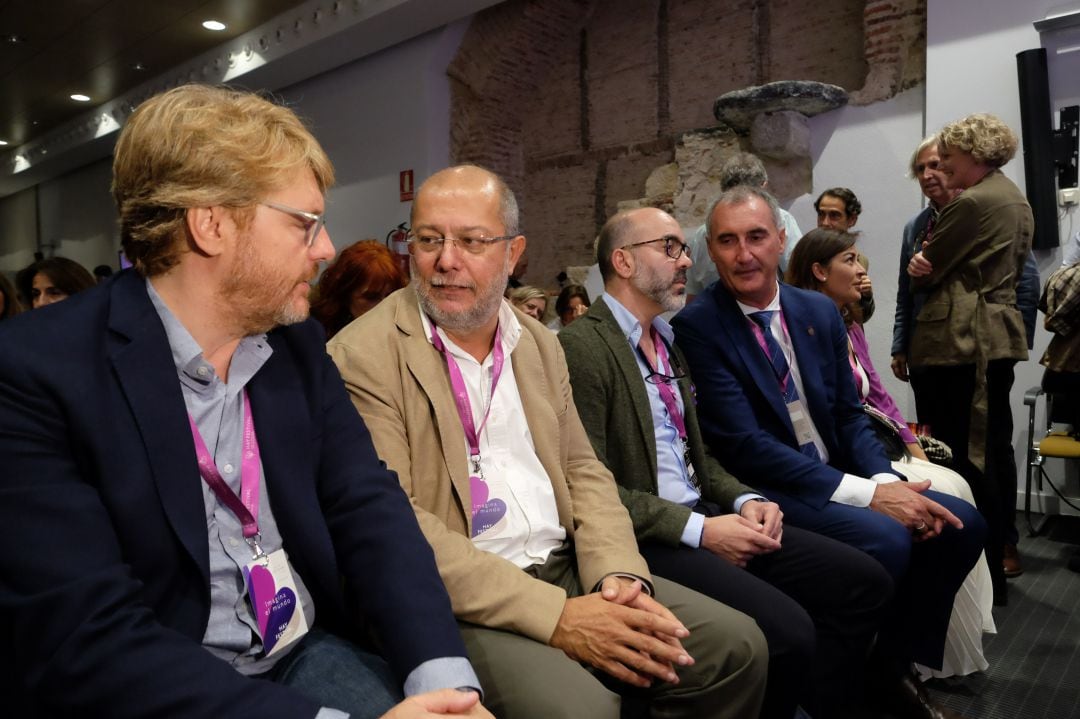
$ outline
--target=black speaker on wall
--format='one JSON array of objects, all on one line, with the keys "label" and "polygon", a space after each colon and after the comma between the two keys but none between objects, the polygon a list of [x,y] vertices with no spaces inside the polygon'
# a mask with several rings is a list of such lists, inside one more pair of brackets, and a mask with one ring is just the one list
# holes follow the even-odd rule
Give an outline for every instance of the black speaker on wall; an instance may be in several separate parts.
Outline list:
[{"label": "black speaker on wall", "polygon": [[1075,106],[1062,109],[1059,131],[1053,128],[1047,68],[1046,49],[1040,48],[1017,53],[1017,61],[1027,197],[1034,216],[1033,249],[1049,249],[1058,247],[1060,243],[1057,210],[1057,185],[1064,188],[1077,186],[1077,129],[1080,124],[1080,112]]}]

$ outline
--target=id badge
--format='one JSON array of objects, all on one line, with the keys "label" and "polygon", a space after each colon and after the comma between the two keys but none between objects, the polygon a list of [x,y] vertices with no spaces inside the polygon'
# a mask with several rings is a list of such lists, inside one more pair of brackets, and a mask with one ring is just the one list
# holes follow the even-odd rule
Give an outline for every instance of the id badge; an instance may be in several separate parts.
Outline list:
[{"label": "id badge", "polygon": [[686,467],[687,473],[691,486],[700,492],[700,480],[696,475],[696,471],[691,461],[689,447],[687,440],[683,440],[684,451],[683,454],[684,463]]},{"label": "id badge", "polygon": [[308,630],[307,621],[296,591],[296,585],[284,549],[278,549],[264,558],[256,559],[244,567],[243,572],[248,591],[248,597],[254,612],[265,656],[270,657],[290,646],[306,634]]},{"label": "id badge", "polygon": [[813,443],[813,435],[812,424],[809,415],[804,408],[801,398],[788,403],[787,407],[799,447],[800,446]]}]

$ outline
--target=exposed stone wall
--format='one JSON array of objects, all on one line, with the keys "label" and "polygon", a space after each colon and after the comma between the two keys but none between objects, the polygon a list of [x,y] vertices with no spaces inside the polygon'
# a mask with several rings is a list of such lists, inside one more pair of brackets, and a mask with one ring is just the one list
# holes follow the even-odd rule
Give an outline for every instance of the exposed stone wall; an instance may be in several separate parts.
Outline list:
[{"label": "exposed stone wall", "polygon": [[[561,269],[591,262],[592,243],[599,226],[621,204],[651,203],[673,211],[687,225],[699,220],[724,155],[748,144],[747,138],[724,130],[696,134],[694,130],[717,127],[711,108],[716,97],[729,91],[782,79],[813,80],[842,86],[859,103],[874,102],[921,81],[925,72],[925,0],[688,0],[509,0],[476,16],[449,71],[452,94],[451,143],[453,160],[477,162],[499,171],[518,194],[530,252],[529,282],[550,287]],[[808,170],[804,165],[766,160],[774,188],[797,195]],[[678,167],[661,170],[678,156]],[[693,165],[705,175],[686,172]],[[654,192],[645,191],[651,175]]]}]

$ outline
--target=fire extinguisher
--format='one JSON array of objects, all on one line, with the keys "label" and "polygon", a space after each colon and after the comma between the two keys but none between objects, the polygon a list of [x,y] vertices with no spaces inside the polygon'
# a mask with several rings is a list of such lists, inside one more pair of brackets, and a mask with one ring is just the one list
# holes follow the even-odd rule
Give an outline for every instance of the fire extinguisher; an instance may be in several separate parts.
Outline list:
[{"label": "fire extinguisher", "polygon": [[385,242],[387,246],[391,251],[406,277],[409,277],[409,261],[408,238],[409,227],[405,221],[393,229],[387,234]]}]

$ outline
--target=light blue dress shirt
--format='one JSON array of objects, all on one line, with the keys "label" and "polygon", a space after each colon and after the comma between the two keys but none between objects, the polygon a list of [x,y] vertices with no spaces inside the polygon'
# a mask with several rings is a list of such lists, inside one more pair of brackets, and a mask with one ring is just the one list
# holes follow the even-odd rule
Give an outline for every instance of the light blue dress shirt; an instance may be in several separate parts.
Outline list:
[{"label": "light blue dress shirt", "polygon": [[[687,507],[694,507],[701,499],[700,493],[691,482],[684,459],[683,444],[673,420],[661,397],[657,385],[643,380],[652,372],[637,349],[644,331],[640,323],[615,297],[605,293],[604,300],[630,344],[645,387],[650,406],[656,442],[658,495],[662,498]],[[699,547],[705,516],[699,513],[692,512],[681,535],[681,544],[695,548]],[[658,315],[651,324],[670,348],[674,341],[673,331],[669,323]],[[736,513],[746,501],[761,496],[753,494],[743,494],[736,499],[735,508]],[[679,411],[685,413],[681,393],[673,386],[675,400]]]}]

